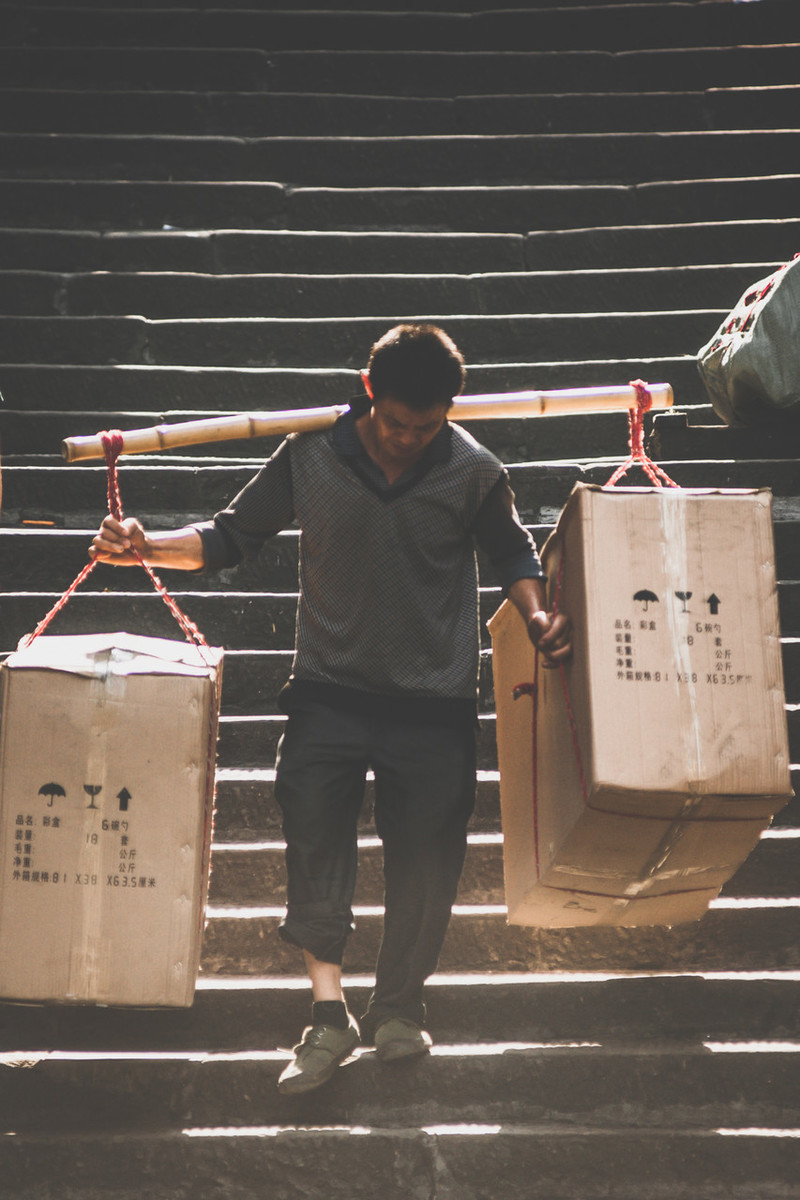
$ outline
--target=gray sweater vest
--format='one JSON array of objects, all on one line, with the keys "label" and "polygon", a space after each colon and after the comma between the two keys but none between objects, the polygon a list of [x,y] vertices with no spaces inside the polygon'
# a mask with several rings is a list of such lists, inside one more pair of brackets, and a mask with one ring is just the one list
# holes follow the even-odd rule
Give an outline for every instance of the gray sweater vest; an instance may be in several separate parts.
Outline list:
[{"label": "gray sweater vest", "polygon": [[475,552],[470,529],[482,502],[501,476],[503,464],[460,427],[452,426],[452,454],[448,462],[434,465],[416,484],[388,501],[367,487],[335,453],[328,433],[301,434],[292,437],[291,463],[294,510],[300,529],[300,593],[293,674],[296,679],[320,681],[384,695],[417,695],[475,700],[479,662],[479,633]]}]

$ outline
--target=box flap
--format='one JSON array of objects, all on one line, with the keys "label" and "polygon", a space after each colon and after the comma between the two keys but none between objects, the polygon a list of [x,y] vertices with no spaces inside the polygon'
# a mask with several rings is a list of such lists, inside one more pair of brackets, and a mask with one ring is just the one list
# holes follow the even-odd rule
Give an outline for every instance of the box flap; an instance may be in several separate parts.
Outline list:
[{"label": "box flap", "polygon": [[51,670],[91,677],[146,674],[207,675],[218,667],[224,651],[217,647],[201,647],[189,642],[134,635],[119,631],[86,635],[41,636],[28,646],[21,642],[16,651],[9,656],[4,665],[6,669],[28,669]]}]

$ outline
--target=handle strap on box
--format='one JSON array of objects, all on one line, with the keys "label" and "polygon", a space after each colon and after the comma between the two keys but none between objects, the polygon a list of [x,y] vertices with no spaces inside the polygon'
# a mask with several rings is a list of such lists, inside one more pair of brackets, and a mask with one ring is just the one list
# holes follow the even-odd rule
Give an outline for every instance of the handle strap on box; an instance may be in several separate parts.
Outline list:
[{"label": "handle strap on box", "polygon": [[[117,462],[123,446],[123,435],[119,430],[101,432],[107,467],[107,500],[109,513],[121,522],[124,517],[119,484]],[[209,647],[199,628],[183,612],[157,575],[136,550],[131,549],[132,554],[149,576],[155,589],[159,593],[188,640],[201,647]],[[24,642],[27,647],[44,632],[54,618],[66,605],[72,596],[97,565],[99,559],[90,559],[51,609]]]}]

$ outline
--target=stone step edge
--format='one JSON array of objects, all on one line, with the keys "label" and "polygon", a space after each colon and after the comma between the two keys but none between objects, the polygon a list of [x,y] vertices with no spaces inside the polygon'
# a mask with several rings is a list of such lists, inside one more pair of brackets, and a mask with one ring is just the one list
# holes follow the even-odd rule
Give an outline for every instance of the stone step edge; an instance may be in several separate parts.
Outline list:
[{"label": "stone step edge", "polygon": [[[781,1038],[752,1040],[744,1039],[698,1039],[684,1038],[640,1041],[579,1042],[573,1039],[529,1040],[487,1040],[479,1042],[435,1042],[430,1051],[432,1059],[492,1057],[511,1052],[547,1055],[573,1051],[595,1059],[626,1057],[636,1062],[646,1059],[658,1061],[678,1054],[687,1059],[707,1059],[708,1053],[753,1057],[755,1053],[774,1056],[800,1054],[800,1039]],[[35,1049],[0,1051],[0,1068],[25,1069],[91,1064],[96,1070],[109,1069],[122,1062],[142,1066],[151,1062],[157,1066],[178,1063],[201,1066],[229,1063],[250,1064],[284,1062],[290,1053],[289,1048],[277,1047],[273,1049],[216,1050],[201,1048],[158,1051],[138,1050]],[[354,1051],[353,1057],[372,1056],[370,1047],[365,1044]]]}]

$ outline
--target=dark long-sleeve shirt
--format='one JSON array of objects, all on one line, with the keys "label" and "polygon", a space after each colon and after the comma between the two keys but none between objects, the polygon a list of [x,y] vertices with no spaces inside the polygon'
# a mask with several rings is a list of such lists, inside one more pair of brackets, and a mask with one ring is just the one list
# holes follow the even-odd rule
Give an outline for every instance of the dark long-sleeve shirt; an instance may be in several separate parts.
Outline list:
[{"label": "dark long-sleeve shirt", "polygon": [[419,460],[392,485],[365,451],[354,424],[367,401],[355,406],[327,432],[290,436],[227,508],[199,527],[209,569],[232,565],[259,550],[264,540],[297,521],[301,528],[300,587],[296,652],[289,698],[310,694],[341,701],[390,702],[393,711],[428,712],[430,719],[475,704],[478,656],[477,593],[473,543],[483,547],[505,589],[518,579],[543,577],[533,541],[518,519],[508,477],[501,463],[463,430],[446,422]]}]

